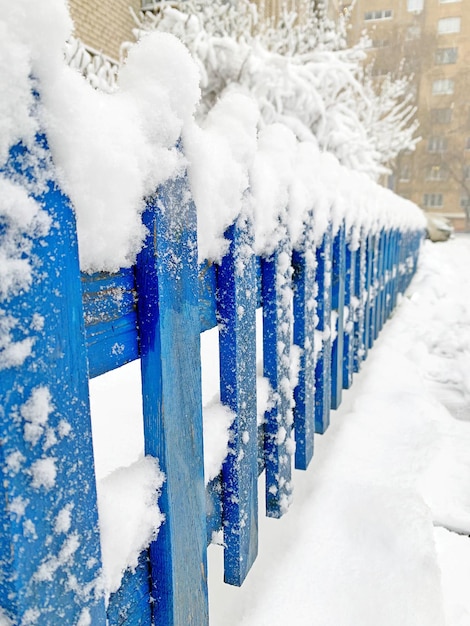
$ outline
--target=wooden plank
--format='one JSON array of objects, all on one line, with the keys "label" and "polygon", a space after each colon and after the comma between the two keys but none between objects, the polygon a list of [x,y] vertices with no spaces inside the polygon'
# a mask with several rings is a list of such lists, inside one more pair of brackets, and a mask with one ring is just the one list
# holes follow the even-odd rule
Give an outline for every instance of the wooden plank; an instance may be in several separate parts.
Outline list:
[{"label": "wooden plank", "polygon": [[200,329],[196,224],[196,212],[188,191],[186,178],[178,178],[165,184],[154,197],[149,198],[142,220],[149,231],[145,246],[137,259],[136,274],[141,351],[145,452],[158,458],[166,477],[159,504],[166,517],[156,540],[150,547],[154,620],[161,626],[207,626],[208,616],[206,565],[206,504],[203,465],[202,414],[200,356]]},{"label": "wooden plank", "polygon": [[332,278],[331,282],[332,296],[332,317],[331,326],[336,325],[330,329],[334,338],[332,341],[331,372],[331,408],[336,409],[340,406],[342,398],[343,378],[344,323],[345,276],[346,271],[345,261],[345,226],[343,222],[333,240],[332,253]]},{"label": "wooden plank", "polygon": [[376,322],[376,339],[383,326],[385,320],[384,315],[384,305],[385,273],[385,234],[382,229],[378,237],[377,250],[378,248],[377,277],[377,299]]},{"label": "wooden plank", "polygon": [[354,321],[356,312],[354,307],[356,260],[357,254],[357,250],[352,250],[348,242],[346,242],[345,249],[345,282],[344,301],[345,311],[347,311],[347,317],[345,320],[344,329],[343,352],[343,387],[348,390],[352,385],[354,369]]},{"label": "wooden plank", "polygon": [[293,421],[292,402],[290,383],[290,359],[293,330],[291,264],[292,251],[288,242],[284,240],[279,245],[275,253],[270,257],[262,260],[263,337],[263,350],[264,374],[268,379],[274,392],[276,400],[273,407],[265,416],[265,434],[264,443],[266,475],[266,514],[270,517],[280,517],[287,511],[291,497],[292,488],[291,483],[293,444],[291,433]]},{"label": "wooden plank", "polygon": [[365,291],[364,314],[365,321],[364,326],[364,350],[363,359],[367,358],[368,351],[372,344],[373,326],[372,327],[374,292],[374,252],[375,240],[374,235],[370,234],[367,236],[366,249],[366,270]]},{"label": "wooden plank", "polygon": [[321,244],[316,250],[317,270],[316,274],[317,288],[317,336],[321,344],[321,349],[318,353],[315,370],[316,385],[315,390],[315,432],[323,434],[329,426],[331,402],[331,331],[330,327],[331,319],[331,243],[332,235],[330,226],[324,236]]},{"label": "wooden plank", "polygon": [[82,274],[82,294],[86,328],[87,350],[90,379],[139,358],[137,325],[136,296],[134,272],[132,267],[115,274],[97,273],[92,275]]},{"label": "wooden plank", "polygon": [[300,250],[295,250],[293,254],[294,318],[294,344],[301,348],[300,367],[298,378],[298,383],[294,390],[294,425],[296,446],[295,451],[295,468],[306,470],[314,454],[315,410],[315,357],[314,342],[316,315],[316,302],[315,297],[316,291],[315,278],[316,262],[313,232],[313,215],[310,220],[305,227],[304,239]]},{"label": "wooden plank", "polygon": [[146,550],[140,555],[137,567],[134,571],[127,570],[124,574],[120,588],[115,593],[111,594],[107,609],[108,626],[150,626],[152,623],[151,606],[150,581],[150,570],[148,550]]},{"label": "wooden plank", "polygon": [[367,266],[367,240],[363,237],[356,255],[355,277],[354,284],[355,305],[354,320],[354,337],[353,341],[354,347],[354,372],[359,373],[361,364],[364,357],[365,347],[365,297]]},{"label": "wooden plank", "polygon": [[220,391],[221,401],[236,414],[230,430],[229,453],[222,467],[222,493],[224,544],[224,579],[226,583],[241,586],[258,554],[258,461],[256,383],[256,259],[252,250],[253,240],[251,225],[244,219],[240,218],[228,231],[225,236],[230,242],[229,250],[222,260],[217,272],[217,296],[219,325]]},{"label": "wooden plank", "polygon": [[[87,367],[75,219],[70,203],[53,181],[54,172],[47,157],[47,147],[45,137],[38,137],[33,157],[22,145],[12,149],[9,162],[2,174],[25,189],[41,189],[34,198],[51,219],[49,232],[32,239],[30,249],[24,248],[23,259],[33,267],[33,280],[28,290],[5,297],[0,303],[0,317],[16,322],[9,338],[19,346],[30,342],[32,352],[20,363],[14,364],[3,361],[5,354],[0,351],[0,461],[4,471],[0,488],[0,605],[12,624],[46,624],[50,626],[83,623],[105,625],[106,618],[103,600],[97,591],[100,568],[100,551],[88,390]],[[4,220],[0,229],[0,244],[9,231],[10,223]],[[41,176],[41,185],[37,184],[36,175]],[[45,158],[39,161],[41,150]]]}]

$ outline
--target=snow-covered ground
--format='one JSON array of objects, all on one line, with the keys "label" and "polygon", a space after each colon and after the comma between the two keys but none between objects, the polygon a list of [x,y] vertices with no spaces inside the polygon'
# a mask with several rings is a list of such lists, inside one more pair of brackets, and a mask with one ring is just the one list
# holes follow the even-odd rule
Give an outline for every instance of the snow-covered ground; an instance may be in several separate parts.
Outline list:
[{"label": "snow-covered ground", "polygon": [[[425,243],[416,277],[374,346],[350,390],[344,393],[343,406],[332,414],[331,426],[324,436],[317,436],[315,455],[308,471],[294,473],[294,501],[288,513],[279,521],[260,516],[260,554],[241,590],[223,584],[222,547],[214,545],[209,548],[210,626],[466,626],[470,625],[470,450],[470,274],[470,236],[459,236],[444,244]],[[92,381],[92,407],[98,478],[108,475],[119,464],[127,465],[140,455],[143,440],[140,411],[134,400],[139,397],[138,362]],[[217,384],[217,338],[212,331],[203,340],[205,377],[204,394],[209,407],[215,405],[211,395]],[[116,577],[127,556],[116,551],[108,556],[109,578]],[[125,544],[119,531],[116,546]],[[123,490],[119,475],[115,474],[116,485]],[[111,413],[108,406],[111,397],[114,401]],[[130,496],[136,500],[130,480]],[[112,413],[113,429],[108,427]]]},{"label": "snow-covered ground", "polygon": [[307,473],[295,472],[294,504],[282,520],[260,518],[260,555],[241,590],[222,584],[222,548],[212,545],[209,551],[211,626],[462,626],[470,624],[470,475],[470,249],[470,238],[462,235],[445,244],[425,244],[418,274],[392,319],[386,325],[350,391],[346,392],[342,406],[332,416],[332,424],[325,435],[317,437],[315,456]]}]

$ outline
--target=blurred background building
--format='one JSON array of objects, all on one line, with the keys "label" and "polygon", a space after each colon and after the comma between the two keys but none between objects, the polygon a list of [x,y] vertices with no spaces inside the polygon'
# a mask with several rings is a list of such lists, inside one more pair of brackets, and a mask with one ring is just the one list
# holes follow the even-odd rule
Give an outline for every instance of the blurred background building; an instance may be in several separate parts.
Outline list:
[{"label": "blurred background building", "polygon": [[348,0],[331,0],[336,11],[350,12],[350,42],[357,42],[365,30],[370,40],[368,59],[371,71],[378,81],[389,72],[393,75],[414,74],[411,86],[415,93],[421,140],[415,152],[400,154],[392,166],[393,172],[386,183],[400,195],[412,200],[428,212],[449,218],[456,230],[470,230],[470,0],[357,0],[354,4]]}]

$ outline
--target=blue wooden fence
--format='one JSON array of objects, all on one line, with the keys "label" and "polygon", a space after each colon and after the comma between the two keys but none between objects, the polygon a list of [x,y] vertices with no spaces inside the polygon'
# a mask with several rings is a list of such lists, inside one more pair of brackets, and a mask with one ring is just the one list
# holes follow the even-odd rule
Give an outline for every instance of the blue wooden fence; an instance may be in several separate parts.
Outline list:
[{"label": "blue wooden fence", "polygon": [[[314,241],[315,211],[311,213],[301,245],[293,250],[285,226],[280,245],[269,258],[257,258],[252,251],[252,224],[243,215],[226,232],[231,245],[220,265],[197,263],[196,212],[185,176],[166,183],[148,202],[143,218],[149,232],[135,267],[113,274],[80,275],[73,209],[50,174],[44,137],[38,139],[46,154],[39,171],[29,168],[26,147],[14,147],[3,174],[26,187],[53,219],[48,235],[34,239],[29,254],[35,269],[31,288],[1,302],[0,311],[18,321],[11,335],[16,342],[28,337],[33,341],[32,355],[21,364],[0,371],[0,458],[2,466],[0,521],[0,616],[14,624],[109,624],[172,626],[204,625],[208,623],[206,549],[213,531],[224,530],[225,582],[241,586],[258,554],[258,475],[266,472],[266,515],[280,518],[291,500],[293,468],[306,470],[314,454],[314,433],[324,433],[328,427],[331,407],[336,409],[380,331],[415,272],[423,233],[396,230],[361,233],[359,239],[342,223],[334,233],[330,224],[319,246]],[[142,554],[136,572],[128,571],[106,607],[95,585],[101,565],[87,380],[136,359],[141,359],[145,452],[158,458],[166,479],[160,503],[166,518],[155,542]],[[200,333],[219,325],[221,399],[235,414],[228,456],[220,475],[205,488],[203,470]],[[277,400],[259,427],[256,412],[256,309],[263,308],[263,344],[264,374],[270,382]],[[36,442],[25,439],[21,408],[43,395],[51,398]],[[292,343],[301,348],[300,370],[293,408],[288,380]],[[66,534],[57,531],[57,519],[65,510],[70,512]],[[43,324],[31,327],[32,316],[40,314]],[[46,173],[50,179],[45,187],[35,183]],[[46,418],[48,432],[56,434],[46,446]],[[6,225],[0,222],[0,241]]]}]

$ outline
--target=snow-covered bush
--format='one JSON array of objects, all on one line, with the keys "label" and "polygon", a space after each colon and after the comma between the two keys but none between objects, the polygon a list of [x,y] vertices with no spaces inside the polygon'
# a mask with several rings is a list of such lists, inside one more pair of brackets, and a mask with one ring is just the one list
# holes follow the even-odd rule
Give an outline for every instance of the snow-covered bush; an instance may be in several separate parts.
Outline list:
[{"label": "snow-covered bush", "polygon": [[406,77],[399,80],[386,79],[378,93],[363,66],[366,44],[364,39],[351,48],[346,45],[346,19],[341,15],[337,24],[327,18],[318,2],[308,0],[300,10],[301,18],[295,13],[285,11],[276,22],[260,19],[258,6],[247,0],[240,0],[235,4],[219,0],[185,0],[181,3],[162,5],[156,12],[146,11],[135,16],[137,27],[134,33],[138,39],[147,31],[158,30],[174,34],[188,47],[199,67],[202,95],[198,116],[203,119],[228,87],[235,83],[256,99],[261,112],[261,126],[280,121],[290,128],[300,140],[316,141],[321,150],[331,152],[347,167],[364,172],[376,180],[401,150],[414,148],[416,125],[412,120],[415,110],[407,94],[409,81]]}]

